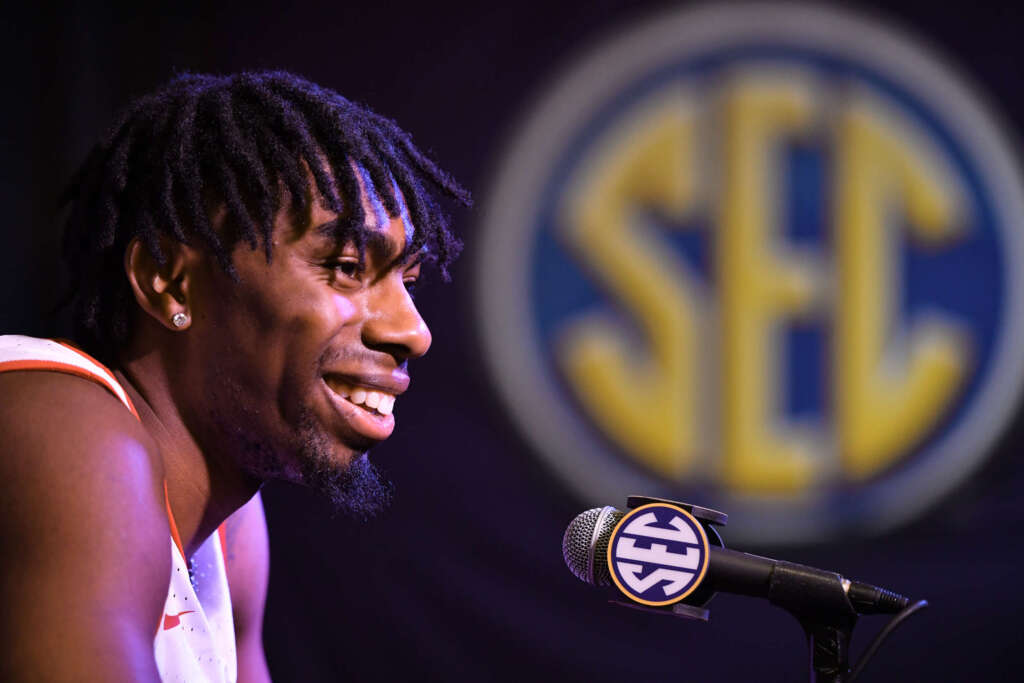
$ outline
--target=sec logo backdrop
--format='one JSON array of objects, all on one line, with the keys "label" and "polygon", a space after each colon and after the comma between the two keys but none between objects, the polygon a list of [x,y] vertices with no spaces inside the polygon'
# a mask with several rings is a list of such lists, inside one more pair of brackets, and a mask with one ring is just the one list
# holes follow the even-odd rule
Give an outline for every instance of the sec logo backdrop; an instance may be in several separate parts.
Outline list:
[{"label": "sec logo backdrop", "polygon": [[479,321],[493,379],[513,418],[555,473],[587,502],[604,503],[634,492],[710,503],[731,513],[730,537],[767,543],[815,540],[850,530],[877,530],[907,520],[961,482],[980,461],[1012,412],[1020,389],[1024,202],[1012,148],[971,90],[932,55],[902,34],[864,18],[819,8],[757,4],[674,11],[612,37],[558,76],[509,143],[486,201],[478,258]]}]

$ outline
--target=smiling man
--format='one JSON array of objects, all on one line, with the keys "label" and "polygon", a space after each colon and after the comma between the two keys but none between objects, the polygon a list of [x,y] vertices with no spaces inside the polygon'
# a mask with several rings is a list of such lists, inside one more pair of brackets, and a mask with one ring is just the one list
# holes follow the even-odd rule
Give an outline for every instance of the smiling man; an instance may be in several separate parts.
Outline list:
[{"label": "smiling man", "polygon": [[187,75],[133,104],[85,163],[70,188],[64,251],[73,275],[77,345],[19,336],[0,337],[0,542],[2,549],[0,680],[194,681],[269,680],[260,637],[268,571],[266,529],[258,489],[269,478],[303,483],[324,492],[342,509],[366,517],[386,503],[391,489],[367,460],[366,451],[393,432],[395,400],[409,387],[407,361],[425,354],[432,338],[409,293],[425,266],[436,265],[443,275],[460,248],[434,195],[469,203],[467,193],[421,153],[394,123],[294,75],[272,72],[222,77]]}]

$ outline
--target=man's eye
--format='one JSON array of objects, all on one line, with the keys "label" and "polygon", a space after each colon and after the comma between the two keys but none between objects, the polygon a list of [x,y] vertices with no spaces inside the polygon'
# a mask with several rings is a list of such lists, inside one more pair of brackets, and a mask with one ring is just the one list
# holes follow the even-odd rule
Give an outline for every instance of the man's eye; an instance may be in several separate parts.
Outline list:
[{"label": "man's eye", "polygon": [[337,261],[332,266],[333,270],[338,274],[347,278],[354,279],[358,279],[362,272],[362,269],[358,261],[353,260]]}]

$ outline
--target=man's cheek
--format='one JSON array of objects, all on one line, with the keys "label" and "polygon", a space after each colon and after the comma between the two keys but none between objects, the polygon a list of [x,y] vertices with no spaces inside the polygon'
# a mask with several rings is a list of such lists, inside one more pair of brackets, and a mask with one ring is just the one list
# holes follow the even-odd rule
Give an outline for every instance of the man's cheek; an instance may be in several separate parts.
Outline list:
[{"label": "man's cheek", "polygon": [[355,304],[348,298],[340,294],[334,294],[332,297],[335,308],[340,320],[345,321],[349,320],[355,316],[356,310]]}]

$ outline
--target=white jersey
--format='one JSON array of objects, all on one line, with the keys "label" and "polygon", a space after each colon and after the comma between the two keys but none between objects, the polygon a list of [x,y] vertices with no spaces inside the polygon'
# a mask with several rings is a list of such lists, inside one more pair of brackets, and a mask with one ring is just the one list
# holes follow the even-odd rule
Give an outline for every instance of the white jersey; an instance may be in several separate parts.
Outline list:
[{"label": "white jersey", "polygon": [[[165,499],[171,533],[172,561],[168,591],[163,614],[154,637],[154,655],[162,682],[233,683],[238,678],[233,623],[224,552],[223,525],[201,545],[194,554],[189,568],[166,494],[165,481]],[[62,342],[15,335],[0,336],[0,372],[19,370],[42,370],[72,374],[94,381],[109,390],[138,418],[130,399],[110,370],[78,349]]]}]

